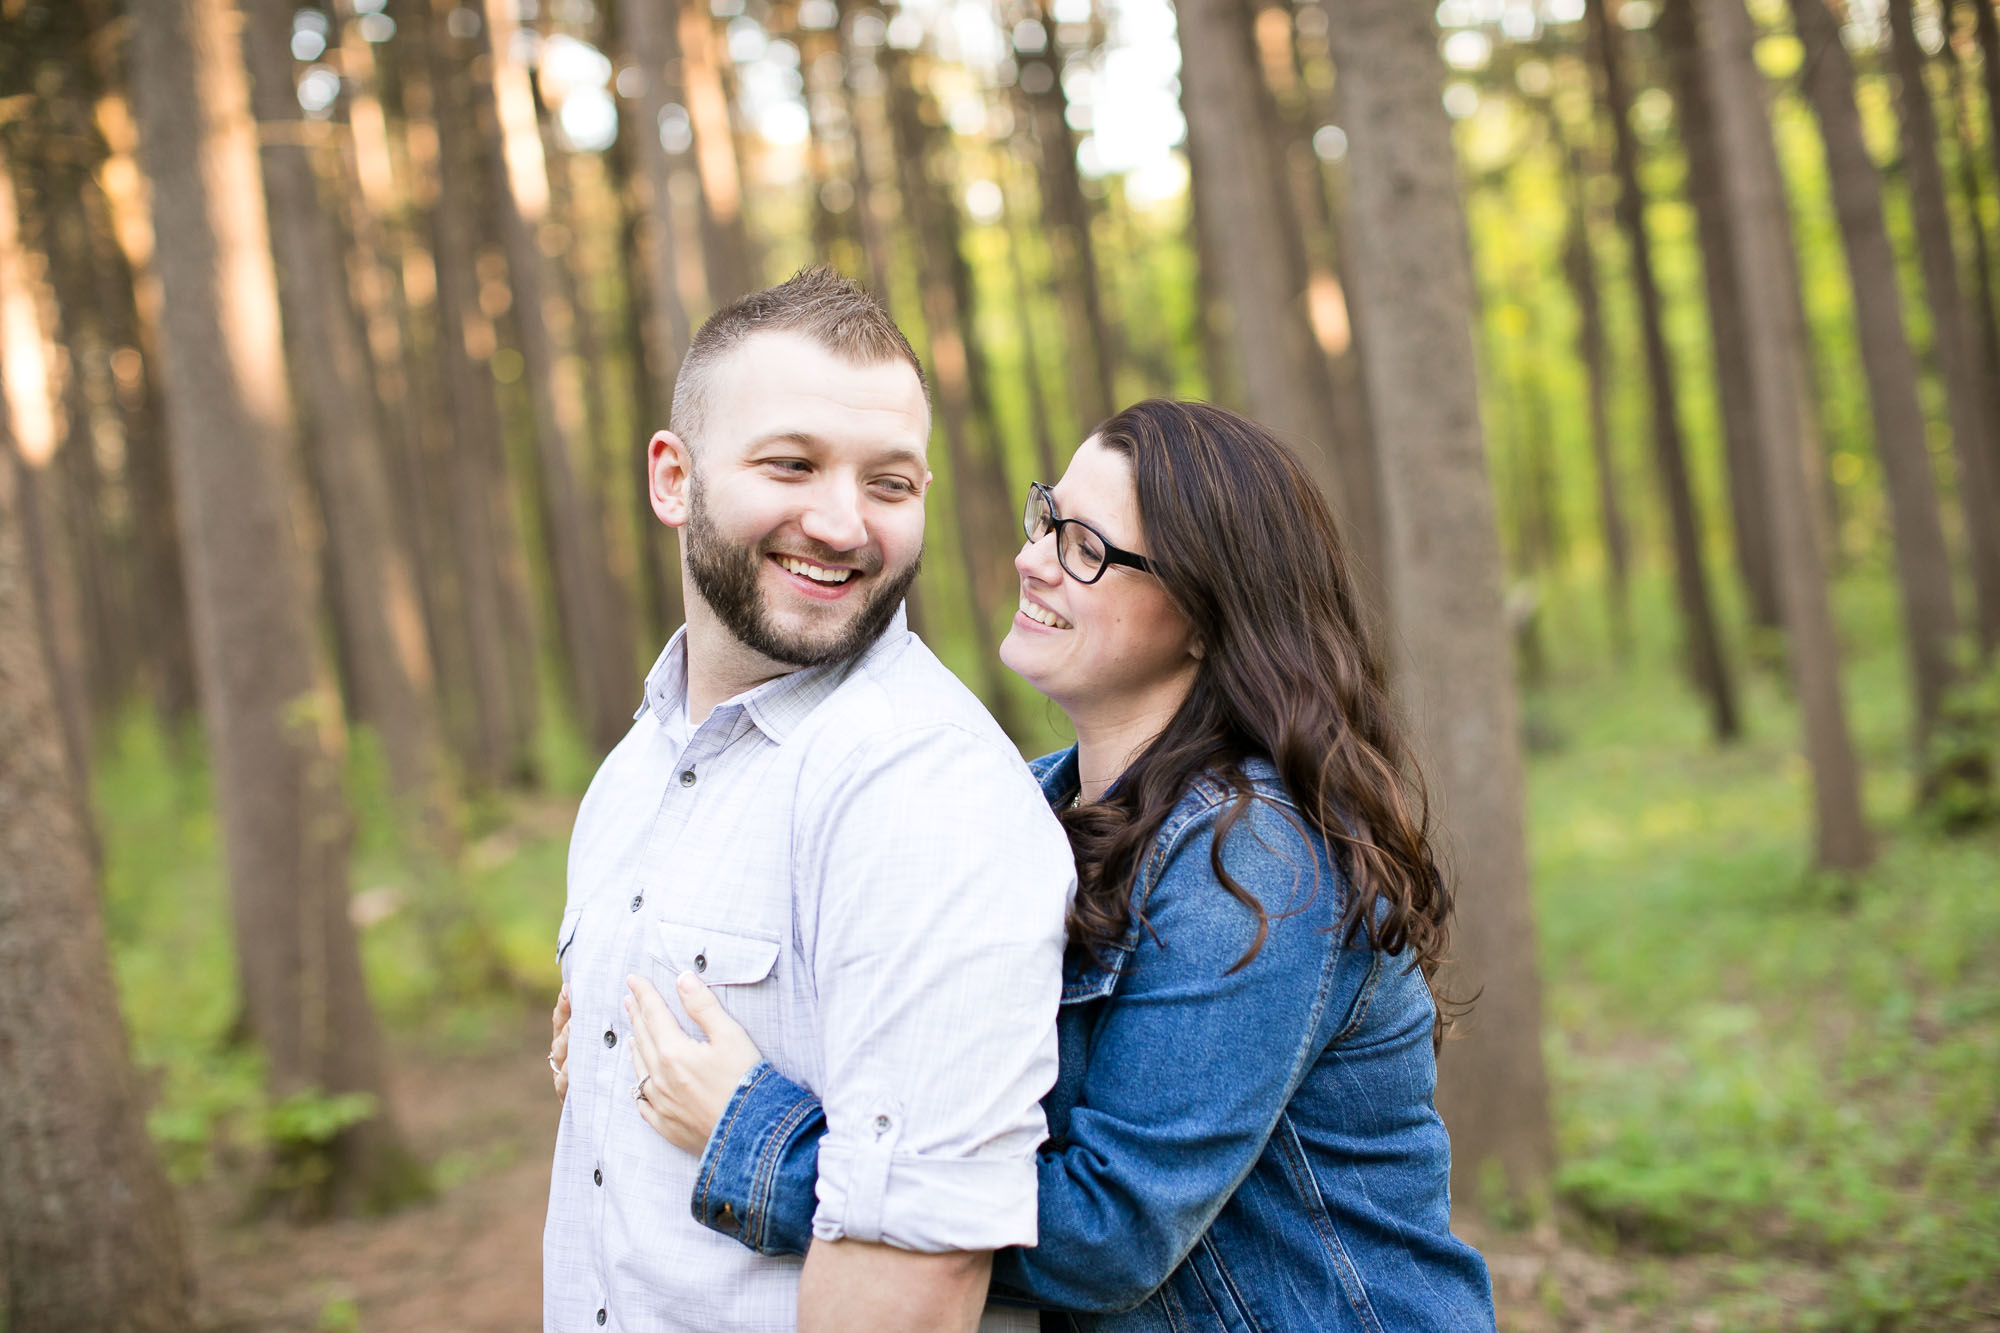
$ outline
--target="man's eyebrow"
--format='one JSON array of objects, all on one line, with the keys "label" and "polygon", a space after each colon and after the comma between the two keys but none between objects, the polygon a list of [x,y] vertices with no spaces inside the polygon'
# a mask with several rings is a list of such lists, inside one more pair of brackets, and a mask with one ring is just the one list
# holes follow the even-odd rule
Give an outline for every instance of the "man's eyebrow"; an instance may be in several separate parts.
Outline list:
[{"label": "man's eyebrow", "polygon": [[913,449],[894,449],[875,456],[871,461],[879,466],[906,466],[921,472],[927,470],[927,462],[924,455]]}]

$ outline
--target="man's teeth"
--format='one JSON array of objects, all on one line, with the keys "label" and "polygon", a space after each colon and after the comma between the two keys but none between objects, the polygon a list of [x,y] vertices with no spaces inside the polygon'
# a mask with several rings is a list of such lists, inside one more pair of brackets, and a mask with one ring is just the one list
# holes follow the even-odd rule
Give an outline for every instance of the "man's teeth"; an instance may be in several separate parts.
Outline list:
[{"label": "man's teeth", "polygon": [[779,556],[776,561],[788,571],[817,582],[829,584],[842,584],[852,576],[853,571],[828,569],[794,557]]},{"label": "man's teeth", "polygon": [[1067,630],[1074,628],[1071,624],[1047,609],[1024,598],[1020,600],[1019,608],[1022,614],[1031,619],[1054,628]]}]

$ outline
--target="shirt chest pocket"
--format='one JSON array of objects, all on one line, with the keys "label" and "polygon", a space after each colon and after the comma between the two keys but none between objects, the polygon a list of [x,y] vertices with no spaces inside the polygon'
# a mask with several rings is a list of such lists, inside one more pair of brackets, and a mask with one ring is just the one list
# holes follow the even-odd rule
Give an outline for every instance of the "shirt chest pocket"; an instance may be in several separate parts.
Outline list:
[{"label": "shirt chest pocket", "polygon": [[655,922],[648,949],[653,959],[670,978],[689,971],[709,987],[751,987],[768,979],[774,970],[782,946],[776,939],[663,920]]}]

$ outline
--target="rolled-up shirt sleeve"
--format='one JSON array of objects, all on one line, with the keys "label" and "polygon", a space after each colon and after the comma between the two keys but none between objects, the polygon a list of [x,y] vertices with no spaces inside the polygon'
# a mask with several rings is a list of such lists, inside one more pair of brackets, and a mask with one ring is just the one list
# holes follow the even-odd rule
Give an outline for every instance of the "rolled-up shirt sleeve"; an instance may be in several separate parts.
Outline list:
[{"label": "rolled-up shirt sleeve", "polygon": [[1036,1150],[1047,1135],[1040,1099],[1054,1082],[1064,916],[1075,882],[1067,842],[1025,766],[991,739],[952,725],[929,725],[869,740],[824,797],[803,804],[814,812],[809,862],[822,878],[810,954],[820,1009],[826,1133],[819,1150],[814,1237],[880,1242],[915,1251],[976,1251],[1036,1243]]}]

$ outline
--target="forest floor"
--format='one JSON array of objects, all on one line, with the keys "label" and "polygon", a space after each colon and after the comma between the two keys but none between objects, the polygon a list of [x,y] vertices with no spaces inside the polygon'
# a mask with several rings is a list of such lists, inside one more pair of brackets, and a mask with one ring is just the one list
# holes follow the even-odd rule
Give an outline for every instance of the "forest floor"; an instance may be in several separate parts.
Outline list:
[{"label": "forest floor", "polygon": [[[1894,607],[1879,580],[1843,590],[1848,695],[1881,861],[1866,875],[1837,881],[1808,874],[1810,789],[1782,679],[1769,663],[1742,672],[1745,737],[1722,747],[1707,737],[1699,704],[1672,674],[1672,625],[1643,620],[1629,666],[1614,666],[1586,607],[1552,599],[1544,630],[1563,653],[1526,692],[1530,827],[1557,1173],[1550,1201],[1524,1210],[1460,1198],[1459,1227],[1489,1257],[1503,1330],[2000,1330],[2000,825],[1951,836],[1913,813]],[[221,1333],[534,1329],[540,1318],[540,1240],[556,1111],[542,1059],[573,795],[504,800],[469,812],[469,844],[450,879],[428,884],[385,831],[394,824],[364,752],[352,785],[358,820],[354,884],[371,992],[388,1035],[392,1106],[439,1186],[434,1201],[388,1216],[306,1225],[245,1217],[248,1171],[276,1124],[253,1056],[227,1043],[235,1009],[227,904],[208,783],[196,754],[174,754],[150,725],[123,728],[97,772],[106,861],[106,919],[136,1059],[154,1085],[150,1129],[183,1194],[206,1327]],[[433,929],[444,891],[476,908],[478,950]],[[580,792],[590,764],[557,744],[546,760],[551,791]],[[496,998],[464,953],[500,952],[522,989]],[[1477,885],[1477,863],[1456,868],[1461,885]]]}]

